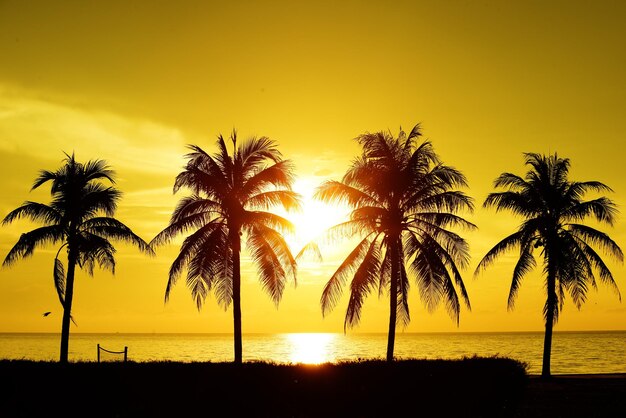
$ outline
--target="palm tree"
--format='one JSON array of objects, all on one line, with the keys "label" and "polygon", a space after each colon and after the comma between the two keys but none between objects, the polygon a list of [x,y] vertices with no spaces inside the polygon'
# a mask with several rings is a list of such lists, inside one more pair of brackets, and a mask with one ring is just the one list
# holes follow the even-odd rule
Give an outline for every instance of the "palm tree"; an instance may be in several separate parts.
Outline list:
[{"label": "palm tree", "polygon": [[241,241],[245,240],[252,259],[257,265],[259,277],[263,288],[278,306],[287,280],[291,276],[296,281],[296,263],[281,232],[293,231],[293,226],[287,219],[265,210],[280,204],[287,210],[300,208],[299,195],[291,190],[293,179],[293,167],[290,161],[282,159],[274,141],[264,137],[250,139],[238,145],[235,131],[231,136],[234,155],[229,155],[224,139],[219,134],[217,144],[219,151],[212,156],[196,145],[189,146],[192,152],[186,155],[188,161],[184,170],[176,177],[173,193],[186,186],[193,193],[181,199],[174,211],[168,226],[153,239],[153,243],[159,245],[170,241],[177,235],[193,231],[183,242],[178,256],[171,265],[165,296],[167,302],[172,287],[180,276],[183,269],[187,268],[187,284],[199,310],[212,289],[219,304],[226,309],[233,303],[234,337],[234,363],[242,363],[241,306]]},{"label": "palm tree", "polygon": [[494,262],[497,257],[509,250],[519,247],[519,258],[514,268],[508,299],[508,309],[512,310],[522,279],[537,265],[533,252],[539,248],[543,263],[547,296],[543,311],[545,320],[545,332],[543,356],[542,377],[550,377],[550,359],[553,326],[557,323],[567,290],[579,310],[585,300],[589,286],[596,288],[595,271],[602,282],[612,287],[619,296],[619,290],[608,267],[593,247],[599,248],[618,260],[623,261],[623,253],[617,244],[604,233],[581,223],[588,218],[594,218],[597,222],[612,225],[617,212],[615,204],[605,196],[590,200],[582,200],[586,192],[610,192],[611,188],[597,181],[574,182],[568,181],[569,159],[559,158],[556,154],[548,156],[525,152],[525,164],[531,167],[524,178],[510,173],[503,173],[494,182],[494,187],[506,190],[489,194],[483,207],[495,207],[497,211],[508,210],[522,217],[523,221],[516,232],[503,239],[488,252],[477,266],[476,275]]},{"label": "palm tree", "polygon": [[[114,184],[114,172],[101,160],[93,160],[83,164],[76,161],[74,154],[66,156],[63,166],[54,172],[45,170],[40,172],[31,189],[31,191],[50,181],[52,200],[50,205],[29,201],[25,202],[6,216],[3,221],[5,225],[21,218],[27,218],[45,225],[22,235],[5,258],[2,266],[8,266],[20,259],[32,255],[35,249],[46,244],[61,244],[55,256],[53,272],[54,282],[63,310],[60,356],[60,363],[67,363],[68,359],[69,336],[74,283],[76,266],[84,269],[89,275],[93,275],[95,266],[115,272],[115,249],[109,239],[119,240],[136,245],[141,251],[152,254],[150,246],[119,220],[113,218],[121,192],[111,186],[105,186],[101,181],[107,181]],[[60,258],[61,252],[65,247],[67,255],[67,274]]]},{"label": "palm tree", "polygon": [[468,245],[462,237],[447,228],[455,225],[472,229],[476,227],[456,214],[461,209],[473,210],[472,199],[455,188],[467,186],[466,178],[460,171],[442,164],[428,141],[416,144],[421,135],[419,123],[407,136],[401,129],[397,139],[387,133],[364,134],[356,138],[362,149],[362,155],[353,162],[341,181],[327,181],[317,188],[316,197],[328,203],[347,203],[351,209],[350,219],[328,230],[330,237],[360,237],[358,243],[325,285],[321,299],[322,314],[326,315],[335,307],[341,296],[347,279],[352,276],[349,301],[344,323],[344,329],[358,325],[365,297],[377,287],[379,295],[389,291],[389,317],[387,361],[393,361],[396,325],[398,321],[406,327],[410,320],[408,301],[409,274],[414,276],[422,300],[431,313],[443,299],[449,314],[458,324],[461,298],[470,309],[469,299],[458,268],[468,265]]}]

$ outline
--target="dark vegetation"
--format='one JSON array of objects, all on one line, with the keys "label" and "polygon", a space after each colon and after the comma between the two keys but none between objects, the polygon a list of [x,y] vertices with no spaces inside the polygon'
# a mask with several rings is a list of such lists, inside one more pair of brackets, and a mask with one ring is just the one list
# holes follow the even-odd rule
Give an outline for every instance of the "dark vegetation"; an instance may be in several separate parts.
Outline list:
[{"label": "dark vegetation", "polygon": [[[169,362],[147,363],[74,363],[66,364],[26,361],[0,361],[0,374],[4,388],[0,393],[0,417],[66,416],[115,417],[153,417],[222,416],[287,417],[386,417],[395,416],[514,417],[519,410],[528,380],[523,363],[503,358],[470,358],[461,360],[402,360],[392,363],[369,361],[319,365],[281,365],[265,363],[181,363]],[[68,391],[74,402],[59,402]]]},{"label": "dark vegetation", "polygon": [[626,410],[626,374],[597,374],[593,375],[560,375],[547,379],[534,376],[529,378],[519,408],[513,417],[520,418],[525,417],[540,418],[587,418],[594,417],[601,418],[622,416]]}]

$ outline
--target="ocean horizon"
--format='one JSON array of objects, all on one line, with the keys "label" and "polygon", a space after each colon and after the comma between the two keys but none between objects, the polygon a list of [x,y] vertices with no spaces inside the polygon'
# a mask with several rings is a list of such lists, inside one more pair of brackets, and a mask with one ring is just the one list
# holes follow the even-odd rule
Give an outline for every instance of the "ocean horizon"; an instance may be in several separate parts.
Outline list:
[{"label": "ocean horizon", "polygon": [[[97,361],[97,345],[112,351],[121,351],[128,346],[128,359],[137,362],[164,361],[197,362],[227,362],[233,359],[233,333],[214,334],[202,333],[74,333],[70,335],[69,361]],[[382,333],[251,333],[243,335],[243,360],[282,363],[308,363],[313,364],[385,358],[387,335]],[[495,356],[512,358],[527,363],[529,374],[540,374],[543,343],[543,332],[526,331],[522,332],[399,333],[396,337],[395,356],[399,359],[455,359],[474,356],[487,357]],[[560,331],[554,333],[552,352],[552,373],[557,374],[581,374],[626,373],[626,331]],[[0,333],[0,359],[19,360],[58,361],[60,333],[13,333]]]}]

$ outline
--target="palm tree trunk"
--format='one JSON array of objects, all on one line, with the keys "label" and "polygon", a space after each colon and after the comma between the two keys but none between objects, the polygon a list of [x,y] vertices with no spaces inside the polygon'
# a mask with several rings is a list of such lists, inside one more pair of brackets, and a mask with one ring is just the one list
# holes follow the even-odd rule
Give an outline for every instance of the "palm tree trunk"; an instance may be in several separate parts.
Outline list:
[{"label": "palm tree trunk", "polygon": [[391,253],[392,265],[390,283],[390,310],[388,334],[387,354],[386,358],[387,362],[392,362],[394,358],[395,336],[397,318],[398,288],[399,265],[398,264],[398,249],[397,240],[392,240],[389,249]]},{"label": "palm tree trunk", "polygon": [[66,278],[63,311],[62,326],[60,352],[60,363],[68,363],[69,341],[72,303],[73,297],[73,290],[76,262],[76,256],[71,248],[68,255],[68,269]]},{"label": "palm tree trunk", "polygon": [[232,242],[233,246],[233,311],[234,333],[234,364],[242,364],[242,336],[241,313],[241,281],[240,258],[240,237],[236,232]]},{"label": "palm tree trunk", "polygon": [[553,328],[555,316],[555,310],[557,309],[556,282],[556,276],[554,271],[555,270],[549,267],[548,271],[547,284],[546,318],[544,340],[542,371],[541,377],[545,379],[551,376],[550,368],[551,358],[551,352]]},{"label": "palm tree trunk", "polygon": [[550,370],[552,337],[553,329],[553,314],[548,313],[546,320],[545,328],[544,341],[543,357],[542,370],[541,378],[550,378],[551,374]]}]

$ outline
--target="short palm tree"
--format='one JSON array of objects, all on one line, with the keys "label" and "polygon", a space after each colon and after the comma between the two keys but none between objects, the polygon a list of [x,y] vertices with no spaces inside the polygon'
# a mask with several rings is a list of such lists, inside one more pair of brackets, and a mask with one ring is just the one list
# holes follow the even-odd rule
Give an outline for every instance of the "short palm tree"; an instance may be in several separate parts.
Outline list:
[{"label": "short palm tree", "polygon": [[[52,201],[50,205],[28,201],[8,214],[3,220],[3,224],[8,224],[20,218],[28,218],[34,221],[44,223],[44,226],[23,234],[5,258],[3,265],[8,266],[20,259],[32,255],[35,249],[46,244],[61,244],[55,257],[53,273],[56,290],[63,309],[60,357],[60,362],[67,363],[75,271],[77,265],[92,276],[96,265],[115,273],[115,249],[109,239],[119,240],[136,245],[142,251],[152,255],[151,247],[119,220],[113,218],[121,192],[113,187],[104,185],[102,181],[107,181],[114,184],[114,172],[101,160],[94,160],[83,164],[77,161],[74,156],[66,155],[63,166],[55,171],[42,171],[34,183],[31,190],[35,189],[50,181],[51,185]],[[63,249],[67,252],[67,275],[60,256]]]},{"label": "short palm tree", "polygon": [[494,187],[506,189],[505,191],[490,193],[484,203],[484,207],[495,207],[497,211],[508,210],[522,217],[523,221],[517,231],[496,244],[483,258],[476,269],[476,274],[494,262],[497,257],[514,248],[519,248],[519,258],[514,268],[508,299],[508,308],[512,310],[522,280],[536,265],[534,250],[540,251],[546,283],[547,298],[544,306],[545,330],[542,377],[550,377],[550,357],[552,341],[552,332],[564,303],[565,293],[569,293],[578,309],[585,301],[588,287],[596,288],[595,271],[601,281],[613,288],[619,296],[619,291],[611,272],[594,247],[604,251],[618,260],[623,261],[623,253],[617,244],[604,233],[581,223],[590,217],[601,223],[612,225],[616,214],[615,204],[605,196],[590,200],[582,200],[586,192],[607,192],[612,190],[598,181],[574,182],[568,180],[570,161],[555,155],[546,156],[533,153],[525,153],[525,162],[530,168],[524,178],[510,173],[503,173],[494,181]]},{"label": "short palm tree", "polygon": [[347,280],[351,276],[349,301],[343,329],[359,324],[362,306],[367,295],[376,289],[380,295],[388,291],[390,309],[388,335],[387,361],[393,361],[396,322],[407,325],[410,319],[408,301],[409,275],[414,276],[421,298],[430,312],[443,300],[450,315],[458,323],[462,298],[469,310],[470,302],[459,269],[468,265],[469,258],[467,242],[448,227],[476,227],[456,214],[460,210],[473,210],[472,199],[455,188],[467,186],[466,178],[461,172],[440,162],[430,142],[416,143],[421,134],[417,124],[408,136],[401,129],[397,139],[387,133],[364,134],[356,138],[362,149],[362,155],[354,161],[341,181],[327,181],[317,188],[316,197],[328,203],[347,203],[351,208],[350,219],[328,230],[331,237],[360,237],[358,243],[325,285],[321,299],[322,312],[324,316],[335,307],[341,296]]},{"label": "short palm tree", "polygon": [[278,306],[288,277],[296,281],[296,262],[281,232],[293,231],[293,225],[282,217],[266,210],[280,204],[287,210],[300,208],[299,195],[291,190],[293,179],[293,168],[291,162],[282,159],[274,141],[264,137],[250,139],[238,145],[235,131],[231,136],[235,154],[229,155],[225,141],[220,134],[217,142],[218,152],[212,156],[196,145],[190,147],[192,152],[186,155],[188,161],[185,168],[175,179],[174,193],[185,186],[192,194],[181,199],[172,216],[169,225],[153,239],[153,243],[159,245],[169,242],[176,236],[191,231],[182,244],[179,254],[171,266],[165,296],[167,302],[172,287],[180,276],[183,269],[187,268],[187,284],[199,310],[212,289],[218,302],[225,310],[232,302],[233,306],[235,363],[242,363],[241,296],[241,243],[244,239],[252,259],[257,265],[260,280],[264,289]]}]

